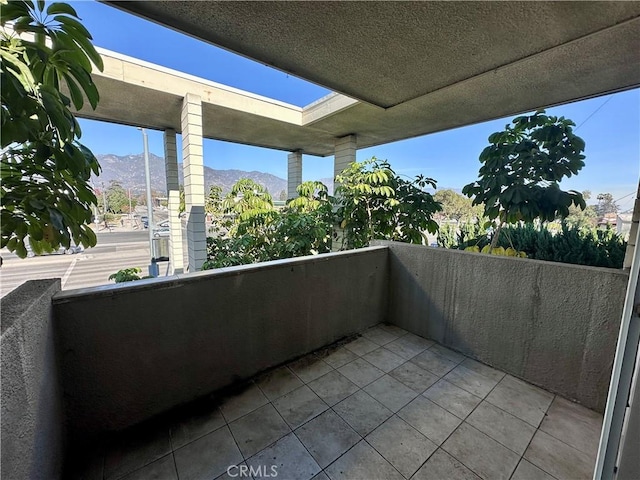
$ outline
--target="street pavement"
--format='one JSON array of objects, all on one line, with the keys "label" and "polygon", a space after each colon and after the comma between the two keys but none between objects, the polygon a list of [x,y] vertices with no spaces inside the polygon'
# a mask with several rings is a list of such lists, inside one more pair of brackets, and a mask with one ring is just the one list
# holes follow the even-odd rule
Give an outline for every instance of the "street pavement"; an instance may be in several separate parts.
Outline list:
[{"label": "street pavement", "polygon": [[[142,269],[141,275],[147,275],[150,261],[148,238],[148,231],[130,231],[115,229],[110,232],[97,232],[98,242],[96,246],[77,254],[60,254],[39,256],[22,259],[4,249],[0,251],[4,263],[0,270],[0,298],[27,280],[55,278],[61,278],[63,290],[75,289],[114,283],[107,278],[122,268],[137,267]],[[160,277],[168,274],[168,262],[159,262]]]}]

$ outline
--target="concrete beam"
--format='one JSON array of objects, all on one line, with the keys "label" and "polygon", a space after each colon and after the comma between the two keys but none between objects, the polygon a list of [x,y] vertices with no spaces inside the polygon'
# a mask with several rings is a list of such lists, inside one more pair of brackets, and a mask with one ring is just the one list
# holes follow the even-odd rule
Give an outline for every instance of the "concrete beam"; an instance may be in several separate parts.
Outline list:
[{"label": "concrete beam", "polygon": [[184,96],[181,119],[182,128],[183,160],[185,191],[185,200],[187,216],[187,234],[189,265],[189,272],[201,270],[203,264],[206,260],[206,233],[204,203],[205,203],[202,134],[202,102],[200,96],[188,93]]},{"label": "concrete beam", "polygon": [[288,183],[287,198],[289,199],[297,197],[297,188],[302,182],[302,152],[297,151],[289,154],[288,157],[288,175],[287,179]]},{"label": "concrete beam", "polygon": [[178,169],[176,139],[176,132],[172,129],[165,129],[164,136],[165,165],[167,189],[170,234],[169,239],[170,263],[173,274],[183,273],[184,269],[184,265],[182,239],[182,223],[179,216],[180,196],[179,192]]}]

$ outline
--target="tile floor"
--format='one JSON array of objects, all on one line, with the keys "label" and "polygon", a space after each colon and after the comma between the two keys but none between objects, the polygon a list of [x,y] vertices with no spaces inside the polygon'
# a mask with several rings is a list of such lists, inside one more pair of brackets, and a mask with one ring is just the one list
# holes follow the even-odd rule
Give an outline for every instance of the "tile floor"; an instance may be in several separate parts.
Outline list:
[{"label": "tile floor", "polygon": [[378,325],[354,340],[337,344],[258,377],[224,398],[196,403],[185,415],[157,422],[113,441],[112,446],[84,458],[80,479],[156,479],[277,478],[281,480],[336,479],[435,479],[590,479],[598,445],[601,415],[394,326]]}]

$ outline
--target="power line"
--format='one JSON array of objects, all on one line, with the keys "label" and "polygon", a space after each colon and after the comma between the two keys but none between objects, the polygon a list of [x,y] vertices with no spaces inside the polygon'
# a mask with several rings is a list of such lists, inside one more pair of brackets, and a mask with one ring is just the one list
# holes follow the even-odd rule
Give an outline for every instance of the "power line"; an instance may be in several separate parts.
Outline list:
[{"label": "power line", "polygon": [[579,125],[574,129],[574,133],[576,131],[582,126],[590,119],[614,97],[610,96],[595,110]]}]

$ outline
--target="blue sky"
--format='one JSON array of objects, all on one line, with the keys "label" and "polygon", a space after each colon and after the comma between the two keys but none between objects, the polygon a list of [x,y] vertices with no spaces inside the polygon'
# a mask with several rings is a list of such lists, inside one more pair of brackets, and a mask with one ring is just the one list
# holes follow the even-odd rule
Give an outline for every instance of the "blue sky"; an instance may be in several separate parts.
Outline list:
[{"label": "blue sky", "polygon": [[[72,2],[98,46],[224,84],[300,106],[306,105],[330,92],[326,89],[115,9],[92,1]],[[577,177],[563,181],[563,188],[592,191],[594,198],[598,193],[609,192],[617,199],[627,196],[618,203],[623,210],[632,207],[640,173],[640,90],[629,91],[548,109],[548,113],[572,119],[578,126],[576,133],[586,141],[586,165]],[[498,120],[376,147],[358,150],[356,159],[361,160],[374,156],[389,160],[396,172],[411,176],[422,174],[435,178],[440,188],[460,188],[476,179],[479,166],[478,155],[487,144],[487,137],[495,131],[503,129],[511,118]],[[286,178],[287,162],[285,152],[209,140],[204,141],[204,161],[207,166],[220,169],[260,170]],[[141,132],[132,127],[82,120],[83,142],[95,153],[124,155],[142,152]],[[307,180],[333,176],[332,157],[303,156],[303,178]],[[162,132],[149,131],[150,151],[163,157]]]}]

